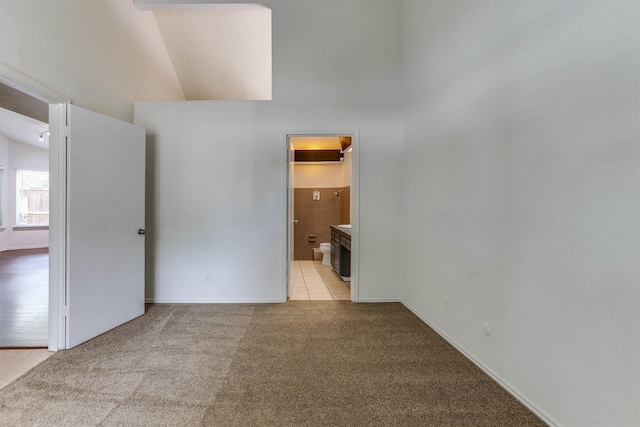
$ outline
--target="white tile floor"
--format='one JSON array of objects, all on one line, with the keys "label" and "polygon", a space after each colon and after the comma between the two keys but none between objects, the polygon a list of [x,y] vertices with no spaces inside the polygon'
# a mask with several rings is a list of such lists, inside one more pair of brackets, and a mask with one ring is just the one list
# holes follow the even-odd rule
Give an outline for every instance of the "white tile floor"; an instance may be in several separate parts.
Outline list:
[{"label": "white tile floor", "polygon": [[333,270],[330,266],[323,266],[321,261],[294,261],[291,274],[292,286],[290,300],[350,300],[350,289],[347,285]]},{"label": "white tile floor", "polygon": [[0,350],[0,389],[4,387],[46,359],[54,353],[44,349],[9,349],[7,350]]}]

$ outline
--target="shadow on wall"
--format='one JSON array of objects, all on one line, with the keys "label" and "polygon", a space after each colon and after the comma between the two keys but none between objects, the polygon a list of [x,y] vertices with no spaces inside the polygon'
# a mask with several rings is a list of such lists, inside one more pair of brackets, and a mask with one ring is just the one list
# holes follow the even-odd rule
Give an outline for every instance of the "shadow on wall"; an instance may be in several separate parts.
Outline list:
[{"label": "shadow on wall", "polygon": [[[321,243],[331,241],[330,225],[350,224],[350,187],[332,187],[328,188],[294,188],[294,215],[298,222],[294,228],[294,260],[313,260],[313,248],[318,248]],[[320,192],[320,200],[313,200],[313,194],[316,189]],[[341,190],[339,196],[334,194]]]}]

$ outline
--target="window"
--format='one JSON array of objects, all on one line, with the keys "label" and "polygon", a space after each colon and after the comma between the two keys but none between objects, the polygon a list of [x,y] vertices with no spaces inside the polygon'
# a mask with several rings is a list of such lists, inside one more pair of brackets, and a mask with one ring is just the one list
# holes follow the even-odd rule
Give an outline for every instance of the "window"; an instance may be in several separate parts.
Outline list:
[{"label": "window", "polygon": [[16,225],[21,226],[29,225],[38,226],[47,226],[49,223],[49,173],[44,171],[26,170],[16,170]]}]

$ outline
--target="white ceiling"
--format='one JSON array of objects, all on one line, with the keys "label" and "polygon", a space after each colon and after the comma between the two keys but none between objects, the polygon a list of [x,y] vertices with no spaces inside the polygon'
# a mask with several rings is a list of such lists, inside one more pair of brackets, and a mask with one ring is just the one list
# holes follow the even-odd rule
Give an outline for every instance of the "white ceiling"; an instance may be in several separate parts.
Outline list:
[{"label": "white ceiling", "polygon": [[42,142],[38,140],[39,134],[45,132],[49,129],[49,125],[32,118],[16,113],[12,111],[0,108],[0,133],[15,141],[22,142],[45,150],[49,150],[49,136],[45,134]]},{"label": "white ceiling", "polygon": [[[187,100],[271,100],[271,68],[271,8],[257,4],[192,4],[154,7],[154,15],[168,52]],[[44,141],[38,141],[39,134],[48,130],[48,124],[0,107],[0,133],[13,140],[25,143],[45,150],[49,150],[48,135],[44,134]]]},{"label": "white ceiling", "polygon": [[272,87],[271,22],[271,10],[264,6],[240,7],[231,4],[226,7],[213,7],[205,5],[190,5],[190,7],[178,7],[154,11],[157,24],[185,96],[187,100],[270,100]]}]

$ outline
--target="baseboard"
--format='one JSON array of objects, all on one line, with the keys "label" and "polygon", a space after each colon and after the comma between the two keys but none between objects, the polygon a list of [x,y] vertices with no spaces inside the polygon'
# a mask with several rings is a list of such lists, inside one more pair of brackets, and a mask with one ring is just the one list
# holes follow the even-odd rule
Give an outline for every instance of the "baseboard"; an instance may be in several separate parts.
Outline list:
[{"label": "baseboard", "polygon": [[530,402],[506,381],[499,375],[494,372],[477,359],[463,347],[423,316],[409,304],[401,299],[400,302],[408,309],[442,337],[484,372],[493,379],[504,389],[536,415],[540,419],[551,427],[561,427],[560,423],[547,414],[541,409],[531,402]]},{"label": "baseboard", "polygon": [[268,304],[283,303],[283,300],[191,300],[169,299],[145,299],[145,303],[166,304]]},{"label": "baseboard", "polygon": [[361,298],[357,301],[360,303],[394,303],[401,302],[399,299],[395,298]]},{"label": "baseboard", "polygon": [[21,250],[38,249],[48,249],[50,245],[35,245],[31,246],[11,247],[4,248],[0,248],[0,252],[11,251]]}]

